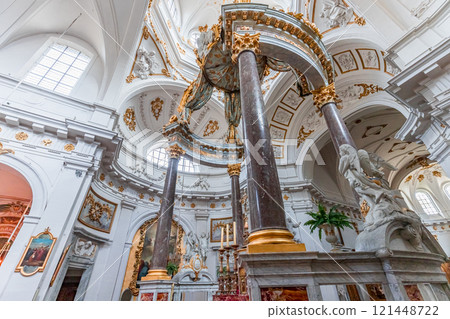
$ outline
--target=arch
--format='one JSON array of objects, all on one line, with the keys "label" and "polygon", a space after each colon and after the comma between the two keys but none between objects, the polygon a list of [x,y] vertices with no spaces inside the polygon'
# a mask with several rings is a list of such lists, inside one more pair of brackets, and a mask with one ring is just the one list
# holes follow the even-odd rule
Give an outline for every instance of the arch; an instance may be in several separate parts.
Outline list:
[{"label": "arch", "polygon": [[10,249],[21,229],[24,221],[25,216],[29,214],[32,206],[33,194],[31,186],[23,174],[11,166],[0,162],[0,175],[2,178],[2,183],[0,183],[0,266],[6,257]]}]

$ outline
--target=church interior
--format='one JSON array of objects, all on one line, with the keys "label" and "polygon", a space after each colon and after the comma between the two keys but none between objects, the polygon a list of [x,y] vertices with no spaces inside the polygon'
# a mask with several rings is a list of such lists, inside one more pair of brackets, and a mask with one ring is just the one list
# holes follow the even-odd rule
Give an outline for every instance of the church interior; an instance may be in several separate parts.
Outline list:
[{"label": "church interior", "polygon": [[450,300],[450,1],[437,0],[1,0],[0,13],[0,301],[445,301]]}]

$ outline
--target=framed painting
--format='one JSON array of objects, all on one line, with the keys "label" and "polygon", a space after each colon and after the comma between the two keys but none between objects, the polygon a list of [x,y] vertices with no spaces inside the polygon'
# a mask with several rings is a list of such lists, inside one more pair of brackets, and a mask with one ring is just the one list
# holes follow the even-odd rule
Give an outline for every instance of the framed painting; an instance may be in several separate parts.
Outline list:
[{"label": "framed painting", "polygon": [[84,203],[80,211],[78,218],[79,222],[88,227],[106,233],[110,233],[117,207],[117,204],[105,199],[97,194],[91,189],[90,189],[87,195]]},{"label": "framed painting", "polygon": [[[210,242],[219,242],[220,244],[221,238],[221,230],[223,227],[225,233],[226,226],[228,223],[229,227],[229,241],[232,242],[233,240],[233,221],[231,217],[226,218],[212,219],[211,218],[210,225]],[[226,242],[226,235],[224,235],[224,239],[225,244]]]},{"label": "framed painting", "polygon": [[18,265],[14,271],[19,272],[24,276],[31,276],[38,272],[43,272],[46,266],[48,260],[53,248],[57,238],[53,236],[50,232],[49,227],[46,230],[31,238],[20,260]]}]

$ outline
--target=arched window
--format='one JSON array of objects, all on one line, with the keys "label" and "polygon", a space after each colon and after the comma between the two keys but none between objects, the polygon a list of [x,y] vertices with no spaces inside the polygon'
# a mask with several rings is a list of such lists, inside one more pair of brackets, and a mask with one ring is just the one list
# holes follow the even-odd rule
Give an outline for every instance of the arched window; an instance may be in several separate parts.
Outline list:
[{"label": "arched window", "polygon": [[416,198],[421,206],[424,212],[429,215],[440,214],[441,212],[432,197],[428,192],[422,191],[417,191],[416,194]]},{"label": "arched window", "polygon": [[91,58],[79,51],[66,45],[55,43],[48,48],[40,59],[29,72],[24,80],[25,82],[39,86],[49,90],[68,95],[76,84],[90,62]]},{"label": "arched window", "polygon": [[450,183],[448,183],[444,185],[444,191],[448,198],[450,199]]},{"label": "arched window", "polygon": [[177,7],[175,1],[176,0],[168,0],[167,6],[171,15],[174,20],[177,18]]},{"label": "arched window", "polygon": [[[158,167],[167,167],[168,165],[168,155],[165,149],[163,148],[157,148],[150,152],[147,157],[149,161]],[[192,173],[200,171],[199,170],[199,165],[194,163],[190,160],[183,157],[179,160],[178,169],[180,171]]]}]

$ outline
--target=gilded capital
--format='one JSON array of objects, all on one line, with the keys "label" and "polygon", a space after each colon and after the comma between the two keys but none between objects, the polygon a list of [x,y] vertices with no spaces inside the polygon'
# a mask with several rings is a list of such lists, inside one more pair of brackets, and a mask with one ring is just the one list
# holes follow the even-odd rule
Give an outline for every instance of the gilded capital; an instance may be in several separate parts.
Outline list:
[{"label": "gilded capital", "polygon": [[258,55],[258,54],[262,53],[261,52],[259,47],[260,33],[258,33],[251,35],[249,33],[245,33],[244,35],[237,34],[239,33],[234,32],[233,34],[234,38],[234,43],[232,47],[232,58],[233,62],[236,62],[239,54],[244,51],[251,51]]},{"label": "gilded capital", "polygon": [[331,102],[335,102],[337,101],[337,97],[335,89],[335,85],[336,84],[332,83],[330,85],[322,87],[316,90],[311,91],[313,95],[313,98],[314,104],[318,109],[320,112],[321,107],[326,104]]},{"label": "gilded capital", "polygon": [[168,153],[170,158],[174,158],[178,159],[181,156],[185,154],[185,150],[181,148],[178,144],[176,144],[169,146],[166,150]]},{"label": "gilded capital", "polygon": [[239,176],[241,171],[241,164],[239,163],[235,164],[228,164],[228,173],[230,177],[233,176]]}]

